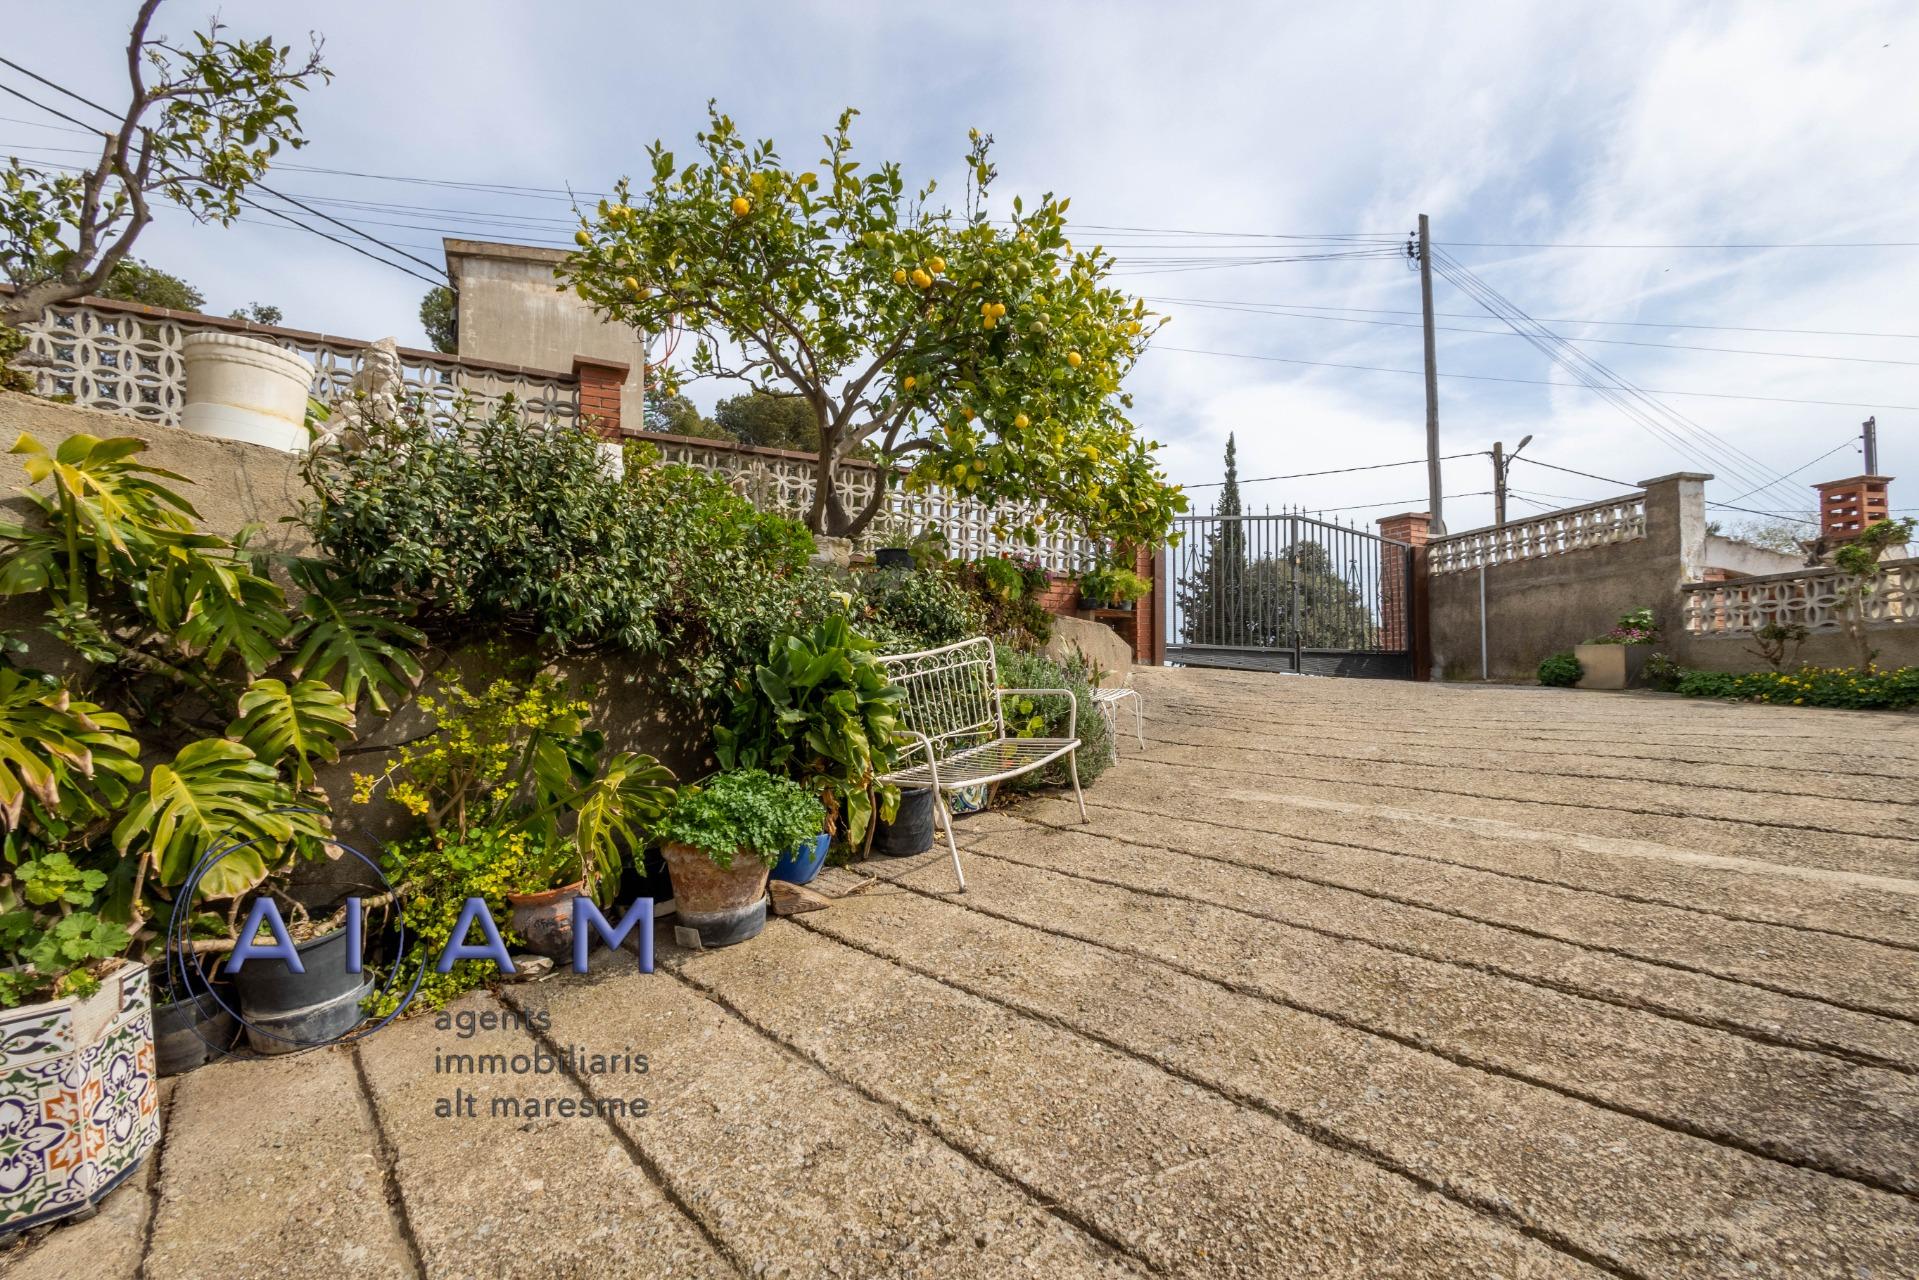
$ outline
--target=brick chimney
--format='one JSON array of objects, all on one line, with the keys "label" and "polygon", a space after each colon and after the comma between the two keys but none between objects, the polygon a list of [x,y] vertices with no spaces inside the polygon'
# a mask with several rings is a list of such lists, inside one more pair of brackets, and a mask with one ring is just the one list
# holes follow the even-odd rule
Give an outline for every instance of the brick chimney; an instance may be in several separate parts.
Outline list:
[{"label": "brick chimney", "polygon": [[1851,541],[1871,525],[1889,517],[1889,486],[1892,476],[1863,475],[1850,478],[1820,483],[1813,486],[1819,492],[1819,514],[1821,538],[1828,543]]}]

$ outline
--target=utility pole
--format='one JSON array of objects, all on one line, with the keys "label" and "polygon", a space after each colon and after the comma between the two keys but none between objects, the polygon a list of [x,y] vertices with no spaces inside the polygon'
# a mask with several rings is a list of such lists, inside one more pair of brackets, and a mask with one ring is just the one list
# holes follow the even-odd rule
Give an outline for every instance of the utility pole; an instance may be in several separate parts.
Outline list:
[{"label": "utility pole", "polygon": [[1506,492],[1505,457],[1503,451],[1503,442],[1495,441],[1491,451],[1493,471],[1494,499],[1494,527],[1503,527],[1506,522]]},{"label": "utility pole", "polygon": [[1862,437],[1864,457],[1864,475],[1877,475],[1876,415],[1867,419],[1862,425]]},{"label": "utility pole", "polygon": [[1520,453],[1533,437],[1528,433],[1509,455],[1503,451],[1503,442],[1495,441],[1491,452],[1493,468],[1495,527],[1503,527],[1507,521],[1506,511],[1508,468],[1510,461]]},{"label": "utility pole", "polygon": [[1433,537],[1446,533],[1442,507],[1442,482],[1439,443],[1436,351],[1433,306],[1429,219],[1423,212],[1418,218],[1417,248],[1419,264],[1423,321],[1425,390],[1426,396],[1426,431],[1428,462],[1430,532]]}]

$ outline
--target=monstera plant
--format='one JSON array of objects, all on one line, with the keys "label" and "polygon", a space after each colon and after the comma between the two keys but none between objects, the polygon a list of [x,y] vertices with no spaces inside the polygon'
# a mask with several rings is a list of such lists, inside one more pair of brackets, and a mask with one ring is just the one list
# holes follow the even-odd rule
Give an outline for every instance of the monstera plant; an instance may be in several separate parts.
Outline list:
[{"label": "monstera plant", "polygon": [[294,560],[282,566],[305,595],[293,609],[248,532],[230,540],[201,532],[193,505],[169,484],[184,478],[140,462],[144,441],[80,434],[51,449],[23,434],[11,450],[23,460],[36,519],[0,526],[0,595],[42,607],[38,629],[70,655],[60,675],[30,669],[15,660],[30,647],[15,639],[0,665],[0,1005],[85,991],[103,961],[144,952],[174,908],[175,891],[215,846],[243,846],[212,863],[199,883],[196,902],[242,899],[301,854],[317,854],[328,829],[314,771],[352,739],[360,702],[379,708],[419,678],[418,634],[398,619],[396,605],[351,594],[322,563]]},{"label": "monstera plant", "polygon": [[788,635],[775,639],[764,662],[735,678],[727,717],[715,730],[716,753],[725,770],[758,769],[790,778],[818,795],[826,809],[829,829],[854,847],[862,842],[876,806],[890,820],[898,803],[898,788],[877,780],[897,763],[900,689],[891,683],[873,654],[874,644],[854,632],[844,616],[831,616],[806,635]]}]

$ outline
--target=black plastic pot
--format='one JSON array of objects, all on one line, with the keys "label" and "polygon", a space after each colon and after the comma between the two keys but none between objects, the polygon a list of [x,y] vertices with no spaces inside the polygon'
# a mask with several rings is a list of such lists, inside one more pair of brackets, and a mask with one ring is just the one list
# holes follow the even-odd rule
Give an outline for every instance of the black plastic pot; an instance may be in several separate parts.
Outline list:
[{"label": "black plastic pot", "polygon": [[905,548],[880,548],[875,553],[877,567],[884,569],[909,569],[913,567],[913,559],[911,551]]},{"label": "black plastic pot", "polygon": [[296,973],[281,959],[249,959],[234,977],[251,1048],[262,1054],[288,1053],[333,1039],[364,1020],[359,1003],[372,987],[371,972],[349,973],[345,928],[296,945],[304,972]]},{"label": "black plastic pot", "polygon": [[932,788],[902,789],[896,817],[890,822],[878,821],[871,848],[873,853],[888,856],[909,856],[925,852],[932,847],[934,832],[933,816],[934,812]]},{"label": "black plastic pot", "polygon": [[[202,992],[198,997],[157,1004],[153,1010],[157,1075],[163,1077],[184,1074],[222,1056],[233,1046],[236,1036],[236,1022],[211,992]],[[221,991],[221,997],[231,1004],[234,996],[230,989]]]}]

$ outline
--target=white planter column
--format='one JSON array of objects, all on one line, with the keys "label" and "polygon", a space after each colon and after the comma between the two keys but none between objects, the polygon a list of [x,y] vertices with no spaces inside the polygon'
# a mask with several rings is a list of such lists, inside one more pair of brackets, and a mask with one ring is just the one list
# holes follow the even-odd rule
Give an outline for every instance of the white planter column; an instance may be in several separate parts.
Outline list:
[{"label": "white planter column", "polygon": [[197,434],[247,442],[289,452],[302,452],[308,444],[305,415],[315,367],[305,359],[272,342],[244,336],[214,333],[189,335],[184,341],[185,397],[180,426]]}]

